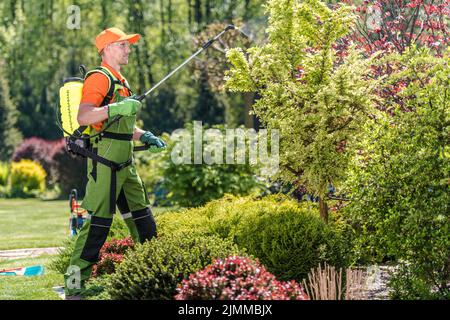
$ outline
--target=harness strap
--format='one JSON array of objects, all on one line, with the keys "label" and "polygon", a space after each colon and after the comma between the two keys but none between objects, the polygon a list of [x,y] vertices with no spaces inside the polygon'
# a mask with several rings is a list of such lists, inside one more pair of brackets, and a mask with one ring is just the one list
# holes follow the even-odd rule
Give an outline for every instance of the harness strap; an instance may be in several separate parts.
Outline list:
[{"label": "harness strap", "polygon": [[123,83],[112,75],[108,69],[100,66],[88,72],[85,77],[85,80],[91,75],[94,73],[100,73],[104,75],[108,78],[109,84],[109,88],[107,93],[104,99],[100,105],[100,106],[104,106],[108,104],[110,104],[109,103],[113,97],[115,89],[115,85],[117,84],[126,88],[131,91],[128,86]]},{"label": "harness strap", "polygon": [[133,137],[133,134],[126,134],[118,133],[103,131],[100,135],[101,137],[111,139],[125,141],[132,141]]},{"label": "harness strap", "polygon": [[140,145],[142,146],[138,146],[134,147],[133,151],[135,152],[137,151],[141,151],[148,150],[150,146],[151,145]]},{"label": "harness strap", "polygon": [[98,162],[110,168],[111,170],[110,196],[110,200],[109,209],[110,213],[114,214],[115,210],[115,205],[116,201],[115,197],[116,193],[116,188],[117,180],[116,173],[126,167],[132,164],[133,159],[131,158],[124,162],[120,163],[115,162],[102,157],[95,153],[91,151],[76,144],[73,140],[69,139],[68,142],[69,147],[73,152],[86,157],[90,158],[94,161]]}]

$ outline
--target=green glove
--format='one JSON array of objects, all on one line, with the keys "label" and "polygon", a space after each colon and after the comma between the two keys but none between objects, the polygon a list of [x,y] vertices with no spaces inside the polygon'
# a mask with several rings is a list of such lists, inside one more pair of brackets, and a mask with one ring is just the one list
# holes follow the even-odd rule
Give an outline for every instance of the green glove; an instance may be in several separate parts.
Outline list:
[{"label": "green glove", "polygon": [[162,151],[167,148],[166,147],[166,143],[161,139],[153,135],[154,134],[149,131],[145,131],[142,135],[141,134],[140,141],[147,145],[150,145],[150,149],[149,147],[150,152],[154,153]]},{"label": "green glove", "polygon": [[141,108],[142,104],[140,101],[130,98],[129,98],[122,101],[114,103],[108,105],[108,117],[111,118],[118,115],[125,116],[131,116],[135,115],[140,108]]}]

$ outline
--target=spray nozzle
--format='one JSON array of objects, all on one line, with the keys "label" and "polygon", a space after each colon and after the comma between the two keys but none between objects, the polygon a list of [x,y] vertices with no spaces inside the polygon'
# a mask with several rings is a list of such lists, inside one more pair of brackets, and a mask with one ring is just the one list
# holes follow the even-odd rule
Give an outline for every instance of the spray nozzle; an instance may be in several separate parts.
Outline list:
[{"label": "spray nozzle", "polygon": [[232,25],[228,25],[225,29],[225,31],[227,31],[231,29],[238,29],[236,26]]}]

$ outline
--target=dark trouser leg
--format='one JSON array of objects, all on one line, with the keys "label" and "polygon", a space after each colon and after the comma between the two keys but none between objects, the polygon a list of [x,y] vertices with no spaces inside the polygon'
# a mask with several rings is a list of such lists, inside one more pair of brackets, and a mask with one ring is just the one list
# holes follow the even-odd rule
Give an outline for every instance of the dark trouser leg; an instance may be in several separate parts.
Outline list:
[{"label": "dark trouser leg", "polygon": [[97,262],[100,250],[107,238],[112,221],[112,218],[105,218],[92,215],[91,218],[86,221],[77,238],[72,256],[70,261],[70,265],[64,277],[65,281],[65,289],[66,295],[74,295],[79,294],[83,291],[85,282],[91,275],[93,265]]},{"label": "dark trouser leg", "polygon": [[132,211],[132,217],[136,226],[139,235],[139,239],[141,243],[151,239],[157,235],[156,228],[156,224],[151,211],[149,207],[141,210]]}]

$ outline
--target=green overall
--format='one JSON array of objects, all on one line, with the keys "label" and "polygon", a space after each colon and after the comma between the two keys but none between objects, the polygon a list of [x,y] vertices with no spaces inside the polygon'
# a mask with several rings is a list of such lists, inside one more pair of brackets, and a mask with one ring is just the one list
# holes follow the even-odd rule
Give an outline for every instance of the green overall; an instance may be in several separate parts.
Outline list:
[{"label": "green overall", "polygon": [[[135,243],[142,242],[156,234],[156,227],[151,212],[148,207],[150,204],[145,187],[136,170],[133,159],[133,145],[132,136],[135,129],[136,116],[123,116],[120,120],[112,125],[98,137],[91,139],[91,151],[100,156],[118,165],[114,169],[92,159],[88,159],[88,183],[86,189],[86,194],[81,206],[90,213],[89,218],[83,226],[76,240],[74,251],[72,255],[69,268],[65,276],[65,287],[66,295],[74,295],[82,292],[86,280],[90,277],[93,266],[97,261],[100,249],[106,240],[117,205]],[[107,103],[116,102],[125,99],[117,92],[125,86],[113,76],[106,68],[102,67],[102,73],[106,73],[114,79],[114,89],[113,100]],[[110,120],[103,123],[103,129],[107,126]]]}]

